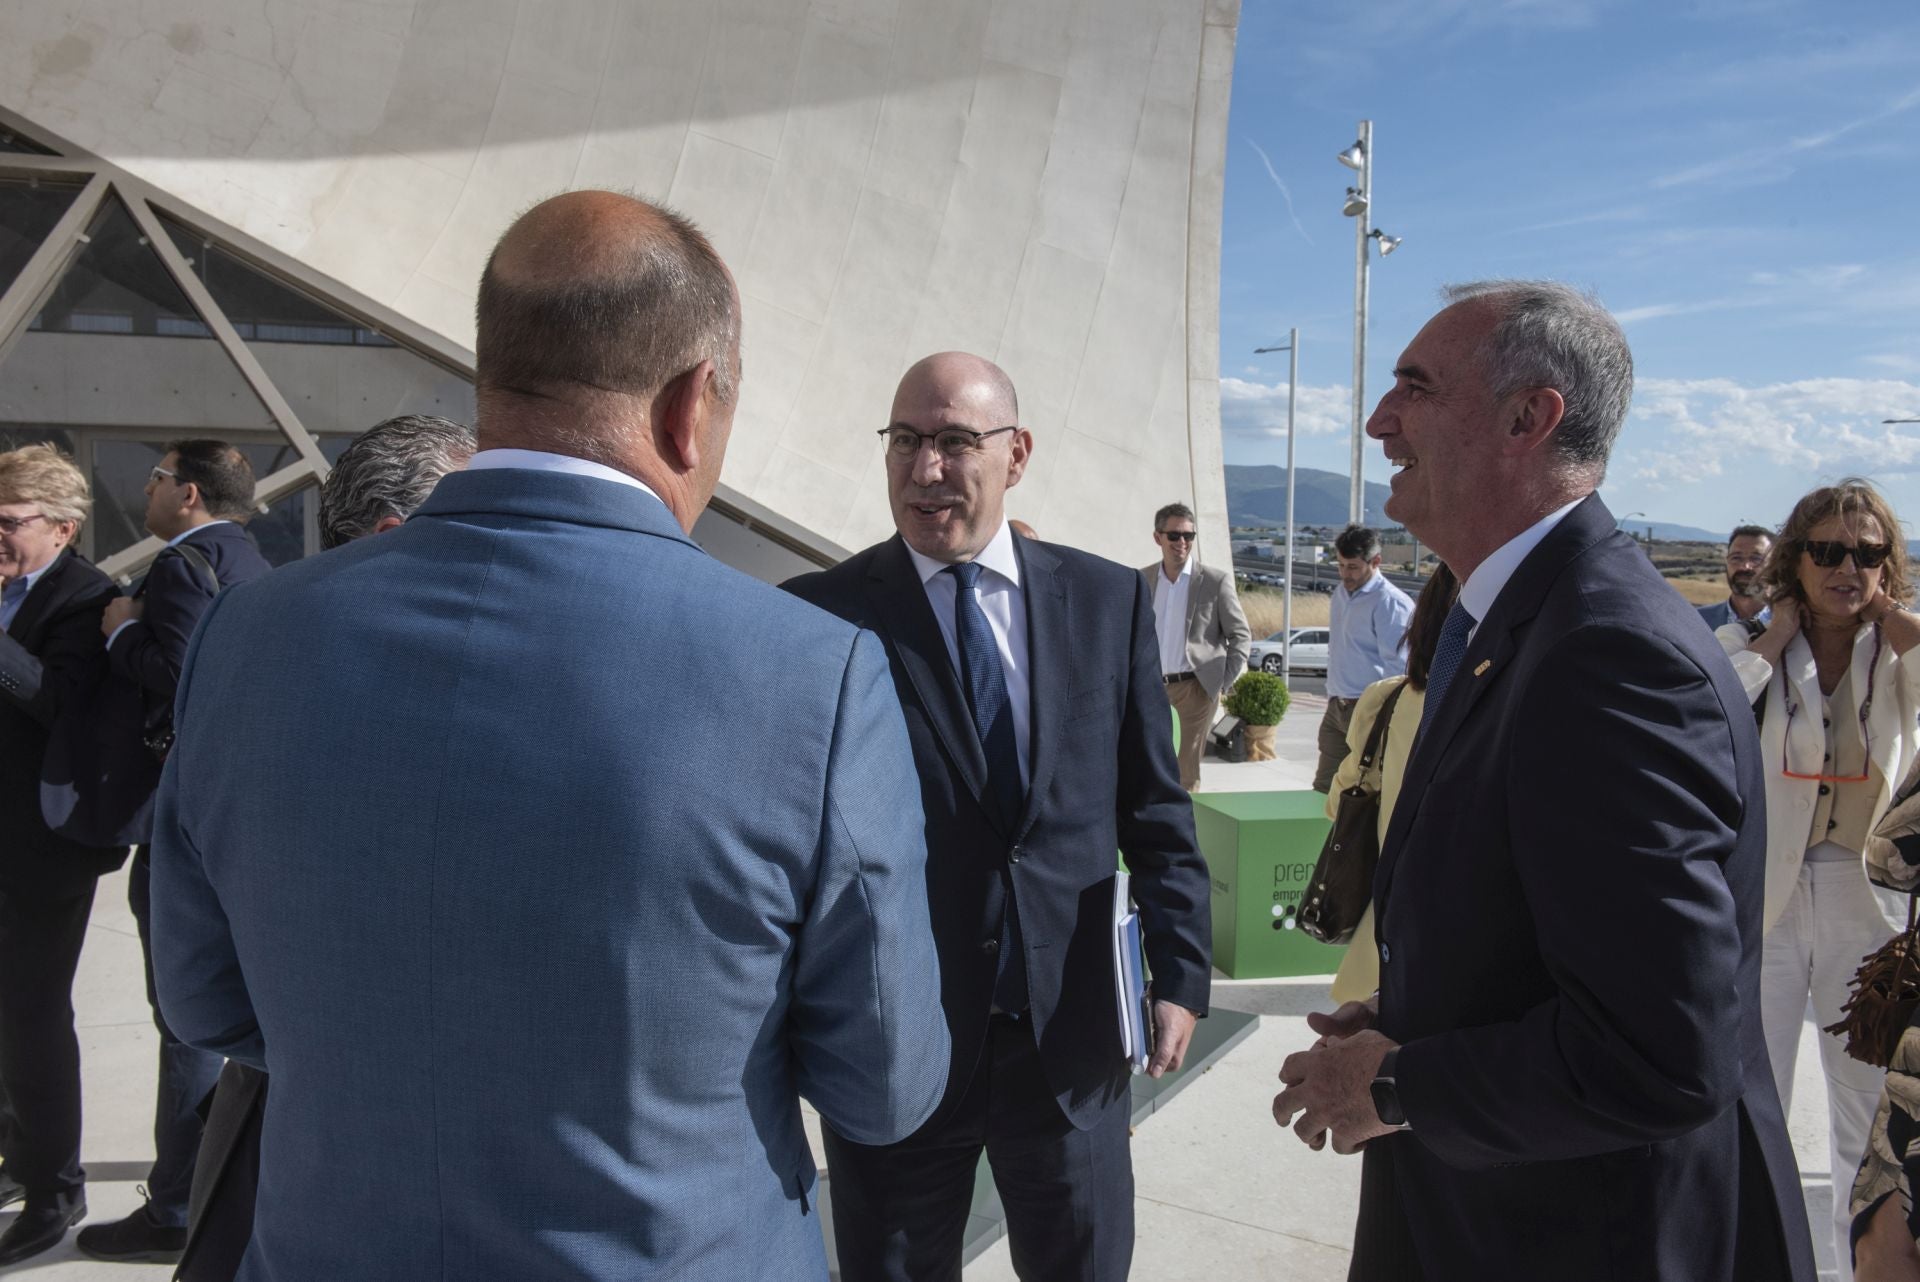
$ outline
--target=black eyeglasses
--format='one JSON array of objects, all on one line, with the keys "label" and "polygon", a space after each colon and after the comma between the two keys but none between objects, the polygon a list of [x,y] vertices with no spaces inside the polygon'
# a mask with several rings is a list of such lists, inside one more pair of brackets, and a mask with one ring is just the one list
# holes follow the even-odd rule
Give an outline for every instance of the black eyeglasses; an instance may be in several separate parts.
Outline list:
[{"label": "black eyeglasses", "polygon": [[1157,532],[1164,537],[1173,541],[1188,542],[1193,541],[1197,536],[1197,531],[1182,531],[1162,530]]},{"label": "black eyeglasses", "polygon": [[1850,553],[1857,567],[1863,571],[1877,568],[1887,561],[1892,551],[1892,544],[1885,543],[1852,545],[1835,541],[1809,541],[1804,544],[1804,550],[1818,568],[1837,568]]},{"label": "black eyeglasses", "polygon": [[980,432],[954,427],[945,428],[931,433],[924,433],[901,426],[884,427],[877,433],[885,442],[889,455],[902,460],[918,456],[923,442],[932,441],[937,451],[945,458],[958,458],[979,450],[983,441],[990,437],[1019,430],[1017,424]]}]

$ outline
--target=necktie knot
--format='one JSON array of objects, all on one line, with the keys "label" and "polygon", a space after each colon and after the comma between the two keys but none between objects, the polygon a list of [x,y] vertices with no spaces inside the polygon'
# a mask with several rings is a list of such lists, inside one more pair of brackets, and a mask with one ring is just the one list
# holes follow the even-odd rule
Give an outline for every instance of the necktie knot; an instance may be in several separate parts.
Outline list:
[{"label": "necktie knot", "polygon": [[28,589],[28,583],[24,577],[8,580],[0,590],[0,601],[11,603],[24,597]]},{"label": "necktie knot", "polygon": [[963,589],[972,590],[976,588],[984,568],[976,562],[970,562],[949,565],[946,571],[954,575]]}]

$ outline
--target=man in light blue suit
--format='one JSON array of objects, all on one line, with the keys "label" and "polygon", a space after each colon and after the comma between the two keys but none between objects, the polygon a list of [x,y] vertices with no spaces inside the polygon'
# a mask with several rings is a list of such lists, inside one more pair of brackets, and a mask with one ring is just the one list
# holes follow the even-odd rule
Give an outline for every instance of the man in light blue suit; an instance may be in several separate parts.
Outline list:
[{"label": "man in light blue suit", "polygon": [[913,1133],[941,1097],[948,1055],[926,898],[919,781],[882,647],[873,636],[712,561],[685,537],[716,485],[737,393],[739,301],[725,267],[699,232],[663,209],[595,191],[553,198],[517,221],[489,260],[478,303],[479,452],[400,529],[286,568],[215,602],[182,675],[177,738],[159,800],[154,857],[155,956],[165,1017],[185,1040],[271,1071],[255,1230],[241,1279],[824,1279],[826,1272],[801,1095],[841,1132],[878,1145]]}]

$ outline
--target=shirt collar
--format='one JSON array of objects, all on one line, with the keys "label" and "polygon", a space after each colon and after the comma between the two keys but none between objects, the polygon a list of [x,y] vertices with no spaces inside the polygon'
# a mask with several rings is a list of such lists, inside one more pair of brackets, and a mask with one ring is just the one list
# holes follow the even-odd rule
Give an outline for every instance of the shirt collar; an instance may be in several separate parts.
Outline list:
[{"label": "shirt collar", "polygon": [[[25,586],[18,590],[19,599],[23,599],[26,594],[30,592],[39,579],[58,562],[65,549],[63,548],[53,559],[39,569],[22,576],[17,581]],[[6,586],[11,589],[15,581],[10,579]]]},{"label": "shirt collar", "polygon": [[1156,576],[1159,581],[1171,584],[1176,583],[1182,579],[1190,579],[1193,572],[1194,559],[1190,555],[1187,560],[1182,563],[1180,570],[1175,580],[1167,580],[1164,571],[1164,561],[1156,568]]},{"label": "shirt collar", "polygon": [[626,473],[594,461],[570,455],[514,448],[493,448],[474,453],[465,470],[514,469],[564,473],[598,478],[640,490],[658,499],[658,494],[642,481]]},{"label": "shirt collar", "polygon": [[1374,592],[1386,586],[1383,572],[1377,568],[1358,591],[1348,591],[1343,583],[1338,585],[1338,590],[1346,595],[1349,599]]},{"label": "shirt collar", "polygon": [[1549,514],[1504,544],[1478,566],[1461,587],[1458,602],[1477,622],[1485,619],[1500,593],[1523,561],[1545,538],[1583,499],[1578,499]]},{"label": "shirt collar", "polygon": [[[1019,561],[1013,545],[1013,535],[1009,526],[1003,522],[995,536],[973,560],[987,570],[994,572],[1018,588],[1021,583]],[[949,564],[924,556],[908,544],[904,545],[924,585],[932,581],[934,576],[947,569]]]},{"label": "shirt collar", "polygon": [[168,540],[166,546],[170,548],[175,546],[196,533],[216,525],[233,524],[229,519],[221,518],[196,525]]}]

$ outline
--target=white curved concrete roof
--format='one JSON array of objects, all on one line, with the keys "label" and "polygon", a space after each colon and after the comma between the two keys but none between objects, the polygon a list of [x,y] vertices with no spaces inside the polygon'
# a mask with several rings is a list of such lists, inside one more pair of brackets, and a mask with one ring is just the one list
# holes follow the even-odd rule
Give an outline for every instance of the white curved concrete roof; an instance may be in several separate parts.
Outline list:
[{"label": "white curved concrete roof", "polygon": [[724,479],[733,488],[849,549],[890,533],[877,442],[898,373],[919,354],[956,347],[992,356],[1011,372],[1040,448],[1010,507],[1045,537],[1144,563],[1152,509],[1175,498],[1194,503],[1219,560],[1227,549],[1217,397],[1218,248],[1228,97],[1238,0],[183,0],[164,6],[73,0],[0,9],[0,103],[428,328],[470,347],[474,288],[486,253],[512,216],[538,198],[569,187],[611,186],[663,198],[704,225],[736,272],[745,301],[746,386]]}]

